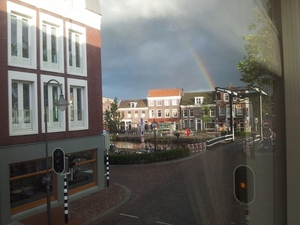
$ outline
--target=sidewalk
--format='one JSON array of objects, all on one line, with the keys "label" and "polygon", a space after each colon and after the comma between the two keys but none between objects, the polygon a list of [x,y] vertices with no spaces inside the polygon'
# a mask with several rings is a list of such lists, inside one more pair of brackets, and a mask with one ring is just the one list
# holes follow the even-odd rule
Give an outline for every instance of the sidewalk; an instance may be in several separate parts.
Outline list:
[{"label": "sidewalk", "polygon": [[[125,203],[129,199],[131,194],[129,190],[125,187],[118,184],[113,184],[108,187],[105,187],[105,189],[84,197],[71,202],[69,202],[69,208],[70,218],[68,222],[69,225],[86,225],[95,220],[105,215],[119,207]],[[29,217],[16,223],[12,223],[15,225],[34,225],[47,224],[47,210],[31,217]],[[64,207],[62,206],[51,209],[52,219],[52,225],[64,225],[65,223]]]}]

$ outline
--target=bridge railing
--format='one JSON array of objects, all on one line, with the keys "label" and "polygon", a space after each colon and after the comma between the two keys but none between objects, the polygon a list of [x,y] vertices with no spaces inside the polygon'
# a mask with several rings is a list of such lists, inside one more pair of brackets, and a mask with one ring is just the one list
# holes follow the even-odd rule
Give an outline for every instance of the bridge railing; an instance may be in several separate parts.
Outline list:
[{"label": "bridge railing", "polygon": [[226,141],[232,141],[234,140],[234,136],[233,134],[229,134],[229,135],[220,136],[206,141],[206,146],[209,147],[210,147],[216,144]]}]

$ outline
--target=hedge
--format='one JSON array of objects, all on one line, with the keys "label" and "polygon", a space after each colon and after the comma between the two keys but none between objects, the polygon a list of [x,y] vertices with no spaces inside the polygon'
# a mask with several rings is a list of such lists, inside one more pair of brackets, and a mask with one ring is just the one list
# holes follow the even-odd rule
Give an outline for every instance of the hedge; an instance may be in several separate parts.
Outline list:
[{"label": "hedge", "polygon": [[189,155],[189,149],[187,148],[180,148],[182,149],[178,149],[163,151],[159,151],[150,153],[134,154],[118,154],[112,153],[114,154],[109,154],[109,164],[113,164],[117,165],[124,164],[133,164],[150,163],[171,160],[185,157]]}]

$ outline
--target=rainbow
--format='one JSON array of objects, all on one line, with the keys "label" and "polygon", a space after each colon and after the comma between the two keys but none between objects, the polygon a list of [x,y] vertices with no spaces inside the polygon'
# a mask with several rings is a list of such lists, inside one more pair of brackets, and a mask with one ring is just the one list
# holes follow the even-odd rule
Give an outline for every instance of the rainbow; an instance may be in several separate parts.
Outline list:
[{"label": "rainbow", "polygon": [[215,89],[215,85],[208,70],[203,62],[203,61],[198,54],[187,41],[185,41],[181,36],[180,38],[181,40],[188,49],[189,51],[192,55],[194,59],[202,74],[203,75],[206,82],[209,87],[208,89],[212,89],[213,90]]}]

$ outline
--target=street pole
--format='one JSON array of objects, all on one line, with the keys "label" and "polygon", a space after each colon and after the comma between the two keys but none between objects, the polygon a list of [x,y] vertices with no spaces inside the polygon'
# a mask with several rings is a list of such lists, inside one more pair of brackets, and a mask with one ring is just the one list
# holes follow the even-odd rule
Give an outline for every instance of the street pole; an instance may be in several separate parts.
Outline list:
[{"label": "street pole", "polygon": [[46,189],[47,212],[47,219],[48,225],[52,225],[51,210],[50,190],[50,180],[49,171],[48,164],[49,166],[48,159],[48,138],[47,119],[47,112],[48,94],[47,95],[47,100],[45,92],[46,93],[48,93],[48,84],[53,81],[57,83],[60,89],[60,96],[59,100],[56,104],[58,108],[60,111],[64,111],[67,107],[69,104],[64,98],[62,89],[61,85],[57,80],[53,79],[52,79],[48,81],[45,86],[44,98],[44,113],[45,133],[45,145],[46,173],[47,184]]}]

